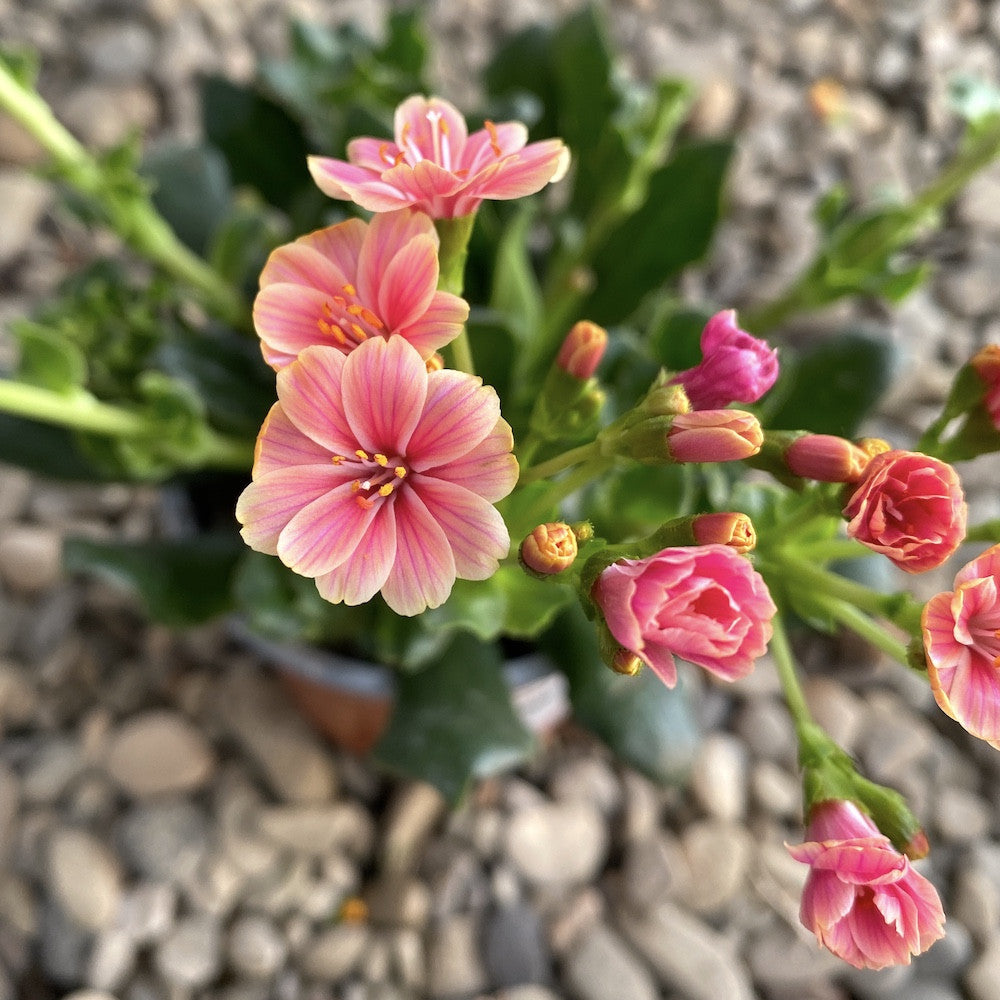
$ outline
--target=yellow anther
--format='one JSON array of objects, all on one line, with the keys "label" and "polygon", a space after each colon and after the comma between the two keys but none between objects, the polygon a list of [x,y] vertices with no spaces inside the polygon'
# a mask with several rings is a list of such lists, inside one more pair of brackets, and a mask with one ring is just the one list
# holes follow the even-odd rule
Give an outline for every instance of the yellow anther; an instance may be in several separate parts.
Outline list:
[{"label": "yellow anther", "polygon": [[498,133],[495,124],[489,120],[484,121],[484,127],[489,135],[491,148],[495,156],[500,157],[502,154],[502,150],[499,144],[498,137]]},{"label": "yellow anther", "polygon": [[364,311],[364,307],[360,305],[355,303],[347,307],[348,314],[355,316],[361,315]]},{"label": "yellow anther", "polygon": [[341,464],[345,460],[343,455],[332,455],[331,460],[332,464],[337,465]]},{"label": "yellow anther", "polygon": [[333,298],[333,302],[339,307],[342,308],[346,307],[346,299],[342,296],[336,294]]},{"label": "yellow anther", "polygon": [[376,453],[373,457],[373,459],[379,466],[383,467],[387,467],[388,463],[388,460],[386,456],[380,453]]},{"label": "yellow anther", "polygon": [[397,477],[401,479],[405,477],[407,473],[406,468],[402,466],[397,466],[394,468],[394,472]]},{"label": "yellow anther", "polygon": [[357,494],[355,497],[356,502],[361,508],[366,510],[371,508],[374,504],[374,501],[367,497]]},{"label": "yellow anther", "polygon": [[348,283],[342,286],[342,289],[346,295],[351,296],[356,295],[356,288],[352,284]]},{"label": "yellow anther", "polygon": [[439,119],[438,125],[443,135],[447,136],[450,131],[447,121],[443,117]]},{"label": "yellow anther", "polygon": [[361,484],[359,480],[354,480],[351,485],[352,492],[357,493],[361,490]]},{"label": "yellow anther", "polygon": [[389,496],[393,492],[393,488],[394,488],[392,483],[386,483],[379,488],[378,492],[380,496],[385,497]]},{"label": "yellow anther", "polygon": [[364,450],[359,448],[355,452],[356,456],[363,460],[369,460],[369,455]]},{"label": "yellow anther", "polygon": [[332,308],[330,302],[325,301],[322,307],[322,311],[325,316],[332,318]]},{"label": "yellow anther", "polygon": [[360,342],[367,339],[368,335],[360,325],[356,323],[351,323],[351,329],[355,334]]},{"label": "yellow anther", "polygon": [[365,322],[377,329],[384,329],[384,324],[377,315],[367,308],[362,308],[360,314]]}]

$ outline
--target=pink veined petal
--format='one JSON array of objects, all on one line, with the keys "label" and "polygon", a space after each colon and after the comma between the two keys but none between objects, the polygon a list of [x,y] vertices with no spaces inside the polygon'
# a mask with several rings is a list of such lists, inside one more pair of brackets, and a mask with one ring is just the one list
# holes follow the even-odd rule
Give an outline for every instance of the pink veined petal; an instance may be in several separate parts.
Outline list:
[{"label": "pink veined petal", "polygon": [[425,159],[412,166],[402,163],[387,170],[381,177],[381,182],[391,187],[405,197],[407,204],[416,205],[433,202],[437,198],[451,196],[465,189],[469,181],[465,178],[457,176],[430,160]]},{"label": "pink veined petal", "polygon": [[291,362],[308,346],[322,344],[336,347],[337,343],[332,336],[324,333],[318,325],[323,316],[323,307],[331,297],[321,290],[296,284],[279,283],[268,285],[258,293],[253,305],[253,321],[261,340],[261,350],[266,362],[278,371]]},{"label": "pink veined petal", "polygon": [[640,650],[634,650],[668,688],[676,687],[677,677],[676,661],[673,653],[665,644],[658,642],[655,638],[646,641]]},{"label": "pink veined petal", "polygon": [[896,882],[906,873],[908,865],[907,859],[889,846],[882,843],[882,837],[841,842],[828,842],[823,853],[812,862],[815,869],[833,870],[842,881],[857,885]]},{"label": "pink veined petal", "polygon": [[465,145],[459,167],[467,171],[470,178],[501,157],[517,152],[526,145],[528,137],[528,129],[521,122],[504,122],[495,124],[496,143],[500,150],[499,158],[493,147],[493,138],[485,128],[472,133]]},{"label": "pink veined petal", "polygon": [[607,625],[615,639],[625,648],[637,653],[642,653],[644,645],[641,623],[632,608],[634,596],[637,590],[635,579],[628,569],[616,563],[604,570],[595,584],[595,599],[605,614]]},{"label": "pink veined petal", "polygon": [[451,547],[441,526],[437,523],[413,490],[401,490],[394,504],[396,516],[397,542],[395,561],[382,588],[382,595],[389,607],[400,615],[413,616],[429,608],[437,607],[448,598],[456,577],[456,569]]},{"label": "pink veined petal", "polygon": [[513,438],[510,426],[502,418],[478,446],[444,466],[435,466],[425,470],[427,475],[463,486],[492,503],[504,498],[512,491],[517,482],[519,471],[517,460],[512,453]]},{"label": "pink veined petal", "polygon": [[330,453],[321,445],[309,438],[296,428],[287,417],[280,403],[274,403],[264,421],[255,444],[255,457],[252,473],[254,480],[274,470],[295,466],[328,464],[331,458]]},{"label": "pink veined petal", "polygon": [[515,199],[535,193],[545,186],[556,174],[562,164],[565,147],[561,140],[547,140],[526,146],[521,152],[513,154],[487,167],[469,181],[467,189],[468,193],[479,198],[496,199]]},{"label": "pink veined petal", "polygon": [[511,543],[505,523],[496,508],[476,494],[460,486],[419,474],[413,474],[408,487],[415,491],[435,521],[442,527],[452,550],[458,577],[467,580],[483,580],[493,575],[499,567],[499,560],[507,555]]},{"label": "pink veined petal", "polygon": [[398,148],[395,143],[390,140],[373,137],[358,137],[349,141],[347,145],[347,153],[348,161],[357,166],[376,172],[381,172],[393,164]]},{"label": "pink veined petal", "polygon": [[[855,903],[857,893],[855,886],[842,882],[834,873],[812,872],[803,891],[800,916],[804,924],[811,927],[819,926],[824,927],[832,926],[844,917]],[[806,919],[807,912],[810,919]]]},{"label": "pink veined petal", "polygon": [[294,362],[280,371],[277,377],[277,393],[283,409],[290,422],[304,434],[325,448],[331,456],[353,454],[358,447],[357,439],[347,419],[341,393],[341,383],[346,357],[335,348],[323,346],[313,346],[304,350]]},{"label": "pink veined petal", "polygon": [[[449,169],[456,169],[461,152],[467,138],[467,128],[464,118],[450,102],[437,97],[425,98],[421,95],[413,95],[397,107],[394,116],[394,136],[399,147],[412,156],[414,147],[424,158],[437,159],[436,153],[441,151],[443,141],[447,141],[453,161]],[[440,116],[443,129],[439,123],[437,142],[435,143],[433,116]]]},{"label": "pink veined petal", "polygon": [[879,969],[894,965],[908,965],[910,961],[910,950],[906,941],[887,923],[882,915],[872,902],[867,901],[863,904],[855,906],[842,923],[849,928],[858,950],[865,959],[865,967]]},{"label": "pink veined petal", "polygon": [[262,476],[247,486],[237,501],[236,518],[243,526],[240,534],[253,550],[277,555],[278,540],[281,532],[303,507],[340,486],[345,480],[344,474],[331,464],[276,469]]},{"label": "pink veined petal", "polygon": [[369,453],[382,453],[390,457],[408,455],[411,436],[420,419],[427,395],[428,376],[425,365],[417,351],[401,338],[391,337],[386,340],[378,338],[364,342],[347,357],[342,376],[343,405],[351,427],[361,447]]},{"label": "pink veined petal", "polygon": [[381,509],[381,505],[364,508],[357,504],[352,482],[348,481],[302,507],[282,530],[278,538],[277,554],[286,565],[301,576],[314,577],[329,573],[351,556],[372,520]]},{"label": "pink veined petal", "polygon": [[359,256],[369,229],[368,225],[360,219],[350,219],[335,225],[317,230],[302,237],[297,241],[314,249],[330,261],[345,277],[347,281],[354,282],[357,274]]},{"label": "pink veined petal", "polygon": [[380,507],[378,513],[371,521],[352,554],[335,569],[316,578],[317,590],[326,601],[354,606],[367,602],[381,589],[392,567],[396,552],[396,530],[395,515],[391,504],[387,503]]},{"label": "pink veined petal", "polygon": [[416,136],[424,123],[428,102],[424,95],[416,94],[407,98],[396,107],[394,113],[394,137],[397,144],[400,148],[404,148],[404,138],[408,135]]},{"label": "pink veined petal", "polygon": [[1000,740],[1000,671],[984,656],[973,654],[956,670],[947,697],[954,718],[971,733],[988,741]]},{"label": "pink veined petal", "polygon": [[378,173],[336,159],[310,156],[307,162],[313,179],[322,192],[333,198],[351,200],[371,212],[390,212],[409,205],[412,199],[404,192],[390,184],[383,182]]},{"label": "pink veined petal", "polygon": [[975,579],[987,577],[1000,577],[1000,543],[986,550],[973,560],[960,569],[955,578],[955,585],[956,589],[963,584]]},{"label": "pink veined petal", "polygon": [[396,330],[419,319],[430,305],[436,291],[439,271],[437,252],[437,241],[427,236],[419,236],[408,241],[392,258],[383,272],[378,292],[378,311],[389,330]]},{"label": "pink veined petal", "polygon": [[340,291],[341,286],[349,280],[347,274],[316,247],[308,242],[308,237],[276,248],[271,254],[260,276],[261,289],[273,284],[286,283],[310,287],[332,294]]},{"label": "pink veined petal", "polygon": [[396,334],[403,337],[416,348],[423,358],[428,358],[436,351],[449,343],[458,336],[469,315],[469,304],[457,295],[442,291],[435,291],[427,308],[412,324],[396,328]]},{"label": "pink veined petal", "polygon": [[406,208],[376,215],[369,226],[367,236],[360,251],[357,264],[357,285],[359,298],[373,308],[377,305],[385,273],[394,257],[404,249],[410,241],[418,237],[427,237],[432,241],[435,257],[439,241],[433,222],[425,213]]},{"label": "pink veined petal", "polygon": [[427,397],[419,422],[410,440],[408,454],[411,466],[416,471],[425,471],[436,466],[443,466],[463,457],[492,431],[500,418],[500,404],[496,391],[491,387],[482,385],[482,379],[457,371],[446,369],[429,373],[427,380]]}]

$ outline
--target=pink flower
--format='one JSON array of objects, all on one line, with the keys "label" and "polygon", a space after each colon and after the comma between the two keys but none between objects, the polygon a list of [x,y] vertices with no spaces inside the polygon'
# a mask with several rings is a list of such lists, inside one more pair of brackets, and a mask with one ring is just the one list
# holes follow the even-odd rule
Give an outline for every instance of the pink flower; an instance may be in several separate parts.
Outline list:
[{"label": "pink flower", "polygon": [[695,411],[674,415],[666,439],[667,453],[674,462],[718,462],[742,460],[758,454],[763,442],[763,432],[756,417],[744,411],[721,409]]},{"label": "pink flower", "polygon": [[957,548],[965,536],[967,509],[958,475],[951,466],[935,458],[913,452],[894,450],[876,455],[868,464],[863,478],[844,509],[848,535],[875,551],[884,554],[905,572],[916,573],[940,566]]},{"label": "pink flower", "polygon": [[679,373],[671,382],[682,384],[695,411],[718,409],[733,403],[749,404],[757,401],[772,387],[778,376],[777,352],[769,347],[766,341],[754,337],[736,326],[736,314],[733,309],[717,313],[709,320],[702,333],[701,344],[703,359],[698,366]]},{"label": "pink flower", "polygon": [[935,699],[945,713],[960,723],[968,731],[1000,750],[1000,545],[995,545],[962,568],[955,577],[955,591],[937,594],[925,606],[922,616],[922,630],[929,678]]},{"label": "pink flower", "polygon": [[529,573],[545,576],[562,572],[572,565],[578,555],[578,542],[576,534],[571,526],[562,522],[549,522],[538,526],[522,541],[519,552],[520,561]]},{"label": "pink flower", "polygon": [[432,221],[422,213],[407,210],[376,216],[369,225],[356,219],[316,231],[273,251],[260,277],[261,289],[254,303],[254,320],[266,362],[277,370],[292,362],[304,348],[314,344],[331,345],[346,354],[368,338],[397,335],[412,344],[424,359],[458,336],[470,310],[465,300],[437,288],[439,269],[437,254],[439,240]]},{"label": "pink flower", "polygon": [[411,205],[436,218],[453,218],[474,213],[483,199],[514,199],[535,193],[550,182],[560,179],[568,166],[569,153],[560,139],[527,144],[527,128],[519,122],[485,123],[485,127],[469,136],[464,119],[452,104],[439,98],[413,95],[396,108],[394,119],[395,142],[369,137],[353,139],[347,146],[348,161],[314,156],[309,158],[309,169],[320,190],[332,197],[353,201],[371,212],[385,212]]},{"label": "pink flower", "polygon": [[802,924],[815,933],[819,943],[855,967],[876,969],[909,964],[911,955],[920,954],[943,936],[944,913],[938,894],[931,883],[912,868],[908,857],[898,852],[868,817],[849,801],[829,800],[812,807],[805,843],[787,849],[795,859],[811,866],[801,900],[800,917]]},{"label": "pink flower", "polygon": [[984,397],[983,404],[995,428],[1000,432],[1000,345],[991,344],[983,348],[971,359],[970,363],[984,384],[986,392]]},{"label": "pink flower", "polygon": [[400,615],[414,615],[445,602],[456,578],[479,580],[491,576],[510,546],[505,522],[491,504],[509,494],[518,476],[510,426],[501,419],[497,393],[474,376],[452,370],[428,372],[417,351],[401,337],[367,340],[347,356],[333,347],[311,346],[277,375],[278,398],[259,434],[252,482],[239,498],[236,511],[245,541],[257,551],[275,554],[296,573],[315,578],[321,596],[334,603],[361,604],[380,590],[387,604]]},{"label": "pink flower", "polygon": [[714,544],[699,546],[668,548],[651,557],[639,560],[621,559],[605,569],[594,584],[591,596],[601,610],[612,636],[627,650],[643,659],[670,688],[676,684],[675,655],[701,666],[725,680],[734,680],[751,672],[756,658],[763,654],[772,633],[771,618],[777,613],[762,577],[752,567],[749,561],[726,545]]}]

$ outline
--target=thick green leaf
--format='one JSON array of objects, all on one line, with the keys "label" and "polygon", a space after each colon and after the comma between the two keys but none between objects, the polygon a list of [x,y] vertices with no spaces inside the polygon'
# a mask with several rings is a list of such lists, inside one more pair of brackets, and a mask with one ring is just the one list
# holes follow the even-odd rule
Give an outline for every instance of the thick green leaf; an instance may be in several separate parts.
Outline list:
[{"label": "thick green leaf", "polygon": [[246,549],[238,537],[229,533],[201,536],[181,541],[158,540],[137,542],[98,541],[81,538],[67,538],[63,550],[63,565],[67,571],[95,574],[138,592],[152,620],[171,626],[191,626],[208,620],[232,608],[233,575],[239,558]]},{"label": "thick green leaf", "polygon": [[217,228],[228,213],[231,199],[231,185],[228,165],[220,152],[210,146],[166,143],[150,151],[143,160],[141,173],[154,182],[153,201],[158,211],[164,216],[181,240],[197,253],[204,254]]},{"label": "thick green leaf", "polygon": [[492,579],[496,580],[504,593],[506,603],[503,634],[513,638],[531,639],[536,637],[552,622],[559,612],[576,599],[574,590],[553,580],[541,581],[526,574],[519,566],[508,565],[502,567]]},{"label": "thick green leaf", "polygon": [[301,189],[312,185],[305,160],[309,151],[301,126],[279,105],[251,87],[241,86],[214,75],[204,80],[201,86],[202,120],[207,140],[224,154],[233,184],[253,186],[271,205],[288,210]]},{"label": "thick green leaf", "polygon": [[534,214],[528,202],[504,231],[497,248],[490,306],[505,317],[508,327],[522,344],[537,335],[540,325],[542,306],[541,290],[528,253],[527,236]]},{"label": "thick green leaf", "polygon": [[687,144],[678,148],[669,162],[652,174],[645,203],[610,234],[593,258],[596,286],[579,313],[605,325],[621,322],[633,312],[646,294],[663,286],[685,267],[701,258],[708,249],[720,213],[722,188],[732,151],[732,144],[720,141]]},{"label": "thick green leaf", "polygon": [[442,656],[420,672],[399,677],[396,706],[387,730],[374,751],[374,760],[390,770],[408,777],[430,782],[452,803],[458,802],[473,778],[484,777],[525,760],[534,748],[534,739],[515,715],[501,672],[501,657],[497,648],[461,633]]},{"label": "thick green leaf", "polygon": [[861,331],[849,331],[818,344],[795,358],[783,350],[781,375],[772,392],[776,405],[767,407],[767,426],[778,429],[807,429],[813,432],[850,437],[855,435],[862,421],[891,383],[897,353],[893,344],[887,338]]},{"label": "thick green leaf", "polygon": [[634,677],[619,676],[605,666],[598,655],[593,625],[587,621],[579,606],[573,606],[544,637],[543,647],[567,675],[575,716],[624,760],[657,781],[672,783],[685,781],[692,765],[700,734],[691,708],[681,688],[668,689],[651,670],[643,669]]},{"label": "thick green leaf", "polygon": [[87,375],[87,366],[83,354],[75,344],[55,330],[36,323],[22,321],[11,324],[11,331],[19,343],[18,376],[20,381],[61,394],[71,393],[84,385]]}]

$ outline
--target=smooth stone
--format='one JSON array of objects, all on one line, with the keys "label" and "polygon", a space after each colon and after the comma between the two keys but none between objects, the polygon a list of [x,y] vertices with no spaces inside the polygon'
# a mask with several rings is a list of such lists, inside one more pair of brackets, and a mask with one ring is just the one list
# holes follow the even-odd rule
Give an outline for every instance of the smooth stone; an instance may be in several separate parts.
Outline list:
[{"label": "smooth stone", "polygon": [[554,800],[561,801],[572,801],[581,800],[596,806],[602,815],[609,818],[615,815],[621,808],[623,797],[621,784],[610,763],[598,756],[572,758],[557,765],[547,786]]},{"label": "smooth stone", "polygon": [[193,989],[205,986],[217,976],[221,967],[221,945],[219,924],[209,915],[190,915],[181,919],[157,946],[154,958],[157,970],[172,987]]},{"label": "smooth stone", "polygon": [[640,916],[623,910],[618,916],[620,926],[626,939],[650,964],[664,985],[675,989],[690,1000],[754,1000],[755,994],[746,973],[733,954],[730,945],[723,937],[696,918],[669,903],[662,903]]},{"label": "smooth stone", "polygon": [[455,915],[447,918],[431,929],[427,944],[427,994],[436,1000],[471,995],[484,991],[488,985],[486,973],[481,960],[478,946],[479,926],[472,915]]},{"label": "smooth stone", "polygon": [[372,881],[366,888],[364,897],[371,921],[376,924],[406,927],[420,931],[426,927],[431,912],[432,900],[431,892],[426,883],[414,877],[399,875],[383,875]]},{"label": "smooth stone", "polygon": [[85,63],[95,77],[117,82],[135,80],[151,69],[157,55],[157,43],[152,34],[144,25],[135,21],[118,22],[100,22],[88,26],[79,40]]},{"label": "smooth stone", "polygon": [[[61,556],[62,540],[57,532],[48,527],[39,525],[16,524],[6,527],[0,539],[0,578],[16,592],[29,595],[37,594],[50,588],[59,580],[61,573]],[[0,183],[0,203],[3,198],[2,183]]]},{"label": "smooth stone", "polygon": [[1000,936],[995,935],[976,960],[972,963],[963,979],[963,983],[972,1000],[996,1000],[998,984],[1000,984]]},{"label": "smooth stone", "polygon": [[615,933],[603,924],[597,924],[579,939],[564,958],[563,963],[565,980],[573,994],[583,1000],[657,1000],[659,994],[652,977],[645,966]]},{"label": "smooth stone", "polygon": [[117,928],[112,928],[100,933],[94,942],[87,965],[86,980],[88,985],[95,990],[116,991],[124,985],[133,971],[137,958],[137,949],[135,941],[127,931]]},{"label": "smooth stone", "polygon": [[297,960],[297,964],[307,976],[325,982],[337,982],[355,970],[369,942],[370,930],[362,924],[342,923],[324,930],[307,945]]},{"label": "smooth stone", "polygon": [[629,844],[625,850],[622,867],[622,883],[624,895],[629,905],[639,910],[649,908],[672,895],[685,891],[690,884],[690,869],[686,858],[676,840],[667,834],[657,832],[642,840]]},{"label": "smooth stone", "polygon": [[944,784],[938,791],[934,799],[934,817],[937,828],[941,836],[954,843],[968,843],[981,840],[987,836],[991,825],[992,811],[989,805],[976,795],[965,789],[952,785]]},{"label": "smooth stone", "polygon": [[529,983],[547,984],[552,981],[552,960],[543,925],[535,910],[522,903],[492,908],[486,915],[483,930],[482,955],[489,982],[494,987],[506,987]]},{"label": "smooth stone", "polygon": [[24,799],[28,802],[50,804],[56,802],[72,782],[84,771],[86,764],[77,741],[68,737],[56,736],[40,746],[37,754],[33,755],[22,777],[21,787]]},{"label": "smooth stone", "polygon": [[125,890],[119,910],[117,925],[127,932],[136,943],[142,945],[162,939],[173,925],[178,903],[178,892],[173,886],[160,882],[141,882]]},{"label": "smooth stone", "polygon": [[276,974],[284,963],[288,952],[288,943],[271,920],[259,915],[247,915],[236,919],[229,930],[227,948],[229,963],[235,972],[252,979],[266,979]]},{"label": "smooth stone", "polygon": [[915,957],[913,961],[918,980],[922,978],[937,978],[954,980],[969,963],[974,952],[974,944],[968,929],[959,920],[949,913],[945,928],[945,937],[937,941],[925,952]]},{"label": "smooth stone", "polygon": [[[20,169],[0,168],[0,243],[0,266],[7,265],[20,256],[27,246],[52,197],[51,184]],[[18,526],[4,529],[13,532],[23,531],[26,526]]]},{"label": "smooth stone", "polygon": [[360,861],[371,855],[375,839],[375,828],[368,810],[349,800],[325,805],[305,806],[279,806],[262,808],[257,815],[257,826],[261,834],[281,845],[305,854],[320,855],[338,851]]},{"label": "smooth stone", "polygon": [[179,713],[163,710],[153,710],[130,718],[111,735],[105,764],[108,773],[127,794],[137,798],[194,791],[206,784],[214,771],[214,753],[201,731]]},{"label": "smooth stone", "polygon": [[209,824],[204,812],[187,798],[135,803],[120,817],[117,827],[117,837],[124,860],[140,875],[155,882],[179,883],[189,878],[204,855],[209,837]]},{"label": "smooth stone", "polygon": [[812,984],[826,979],[843,969],[843,962],[827,950],[819,947],[812,938],[806,940],[783,922],[763,930],[750,939],[744,951],[750,973],[769,992],[790,998],[803,996]]},{"label": "smooth stone", "polygon": [[446,812],[446,803],[440,792],[431,785],[424,782],[409,782],[398,789],[387,812],[382,842],[379,851],[383,872],[408,872],[418,859],[427,840]]},{"label": "smooth stone", "polygon": [[680,840],[681,849],[689,870],[689,881],[680,894],[681,901],[697,913],[708,914],[716,912],[735,900],[743,889],[752,855],[752,844],[749,834],[743,827],[717,821],[708,820],[690,824],[684,831]]},{"label": "smooth stone", "polygon": [[426,965],[424,944],[421,936],[415,929],[403,928],[394,932],[391,939],[391,956],[394,969],[402,986],[413,994],[423,994],[426,984]]},{"label": "smooth stone", "polygon": [[90,947],[91,935],[68,917],[58,905],[43,906],[38,947],[38,953],[42,970],[47,978],[58,985],[68,987],[80,985],[84,976]]},{"label": "smooth stone", "polygon": [[735,720],[735,729],[753,756],[782,764],[795,763],[797,750],[794,727],[785,704],[769,697],[753,698],[742,707]]},{"label": "smooth stone", "polygon": [[47,882],[61,908],[78,926],[88,931],[97,931],[109,927],[115,919],[122,896],[121,872],[117,860],[103,843],[82,830],[64,828],[54,832],[47,853]]},{"label": "smooth stone", "polygon": [[8,723],[18,726],[28,723],[36,711],[39,703],[39,696],[35,681],[23,668],[9,661],[0,660],[0,723]]},{"label": "smooth stone", "polygon": [[697,753],[691,776],[691,789],[698,802],[709,815],[719,819],[734,822],[741,820],[745,813],[747,794],[747,755],[743,744],[735,737],[725,733],[717,732],[707,735]]},{"label": "smooth stone", "polygon": [[505,840],[506,853],[520,873],[530,882],[539,886],[583,884],[590,881],[603,865],[608,850],[608,832],[596,807],[581,801],[558,803],[547,803],[528,808],[512,816]]},{"label": "smooth stone", "polygon": [[[156,123],[160,115],[158,99],[150,87],[143,83],[107,84],[87,82],[74,88],[61,103],[61,119],[89,148],[103,150],[123,141],[130,132],[147,133]],[[107,109],[113,107],[116,112],[112,115],[107,113]]]},{"label": "smooth stone", "polygon": [[960,866],[955,875],[950,912],[961,921],[975,938],[981,941],[989,939],[1000,922],[1000,888],[989,873],[981,864],[975,863],[965,866]]}]

